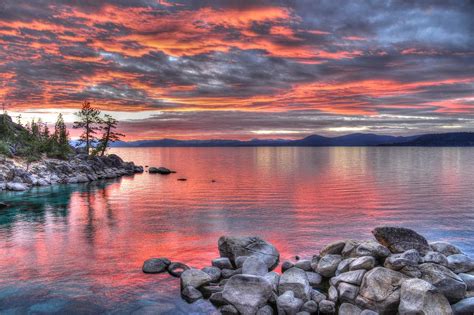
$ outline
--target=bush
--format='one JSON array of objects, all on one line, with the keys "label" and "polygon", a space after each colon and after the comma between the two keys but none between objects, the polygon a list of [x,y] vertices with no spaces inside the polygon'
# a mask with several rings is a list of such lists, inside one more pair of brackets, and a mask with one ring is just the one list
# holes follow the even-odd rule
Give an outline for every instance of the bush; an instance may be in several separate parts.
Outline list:
[{"label": "bush", "polygon": [[10,147],[9,146],[6,142],[2,141],[0,141],[0,155],[3,155],[11,157]]}]

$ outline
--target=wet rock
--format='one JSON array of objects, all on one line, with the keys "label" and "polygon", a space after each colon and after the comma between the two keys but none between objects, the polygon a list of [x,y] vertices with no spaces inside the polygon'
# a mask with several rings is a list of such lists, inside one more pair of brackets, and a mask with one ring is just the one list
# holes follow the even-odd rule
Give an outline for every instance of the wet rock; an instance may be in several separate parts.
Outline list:
[{"label": "wet rock", "polygon": [[446,256],[441,253],[433,251],[429,251],[422,259],[422,261],[425,263],[434,263],[442,265],[446,267],[448,266],[448,261]]},{"label": "wet rock", "polygon": [[269,282],[262,277],[250,275],[236,275],[231,277],[226,284],[222,293],[223,298],[230,304],[232,304],[242,315],[255,314],[259,308],[264,306],[272,295],[272,287]]},{"label": "wet rock", "polygon": [[327,245],[321,249],[320,254],[320,256],[325,256],[329,254],[333,254],[340,255],[345,246],[346,242],[347,241],[336,241]]},{"label": "wet rock", "polygon": [[232,264],[228,257],[222,257],[221,258],[217,258],[212,260],[212,266],[221,269],[234,269]]},{"label": "wet rock", "polygon": [[292,262],[288,261],[284,261],[281,266],[281,272],[284,273],[285,271],[294,267],[294,264]]},{"label": "wet rock", "polygon": [[195,288],[191,286],[188,286],[184,288],[181,293],[182,297],[189,303],[192,303],[198,300],[203,298],[203,297],[202,293]]},{"label": "wet rock", "polygon": [[311,266],[312,262],[311,260],[299,260],[294,266],[294,267],[299,268],[305,271],[312,271],[312,270]]},{"label": "wet rock", "polygon": [[455,315],[470,315],[474,314],[474,297],[470,297],[462,300],[452,305],[452,310],[454,314]]},{"label": "wet rock", "polygon": [[452,314],[451,306],[445,296],[439,292],[432,284],[420,279],[409,279],[402,283],[400,301],[398,309],[400,315],[423,314]]},{"label": "wet rock", "polygon": [[247,258],[243,264],[242,269],[242,274],[246,274],[259,276],[263,276],[268,273],[268,269],[266,264],[260,257],[256,256],[251,256]]},{"label": "wet rock", "polygon": [[334,276],[337,268],[339,264],[342,260],[342,258],[340,255],[328,254],[324,256],[323,256],[319,262],[317,268],[317,272],[321,275],[328,278]]},{"label": "wet rock", "polygon": [[211,277],[211,282],[216,282],[220,279],[221,275],[221,271],[219,268],[215,267],[205,267],[201,270],[204,272],[209,275],[210,279]]},{"label": "wet rock", "polygon": [[362,311],[360,308],[352,304],[348,303],[342,303],[340,307],[339,308],[339,315],[360,315]]},{"label": "wet rock", "polygon": [[328,300],[324,300],[319,303],[319,310],[320,314],[335,314],[336,312],[336,307],[334,302]]},{"label": "wet rock", "polygon": [[318,303],[312,300],[305,302],[302,307],[301,310],[302,311],[308,312],[310,314],[317,314],[318,310]]},{"label": "wet rock", "polygon": [[280,275],[275,272],[271,271],[273,272],[268,272],[268,273],[264,275],[264,279],[265,279],[271,284],[273,291],[277,292],[278,291],[278,287],[280,276]]},{"label": "wet rock", "polygon": [[455,273],[463,273],[468,272],[474,269],[474,260],[467,256],[463,254],[454,254],[447,257],[448,263],[448,268],[450,269]]},{"label": "wet rock", "polygon": [[356,304],[365,308],[377,311],[382,314],[396,313],[400,299],[400,290],[402,282],[408,278],[399,272],[381,267],[376,267],[365,274],[359,291],[359,295],[356,299]]},{"label": "wet rock", "polygon": [[277,306],[278,314],[281,315],[295,315],[301,308],[303,304],[303,300],[296,297],[295,296],[293,291],[287,291],[278,297],[276,302]]},{"label": "wet rock", "polygon": [[455,246],[451,244],[446,242],[439,241],[437,242],[428,243],[433,251],[438,252],[446,256],[446,257],[451,255],[458,254],[462,254],[461,250]]},{"label": "wet rock", "polygon": [[178,262],[172,262],[168,267],[167,269],[169,274],[175,277],[180,277],[184,271],[190,269],[188,266],[182,263]]},{"label": "wet rock", "polygon": [[225,305],[219,308],[220,314],[225,315],[239,315],[239,312],[234,306],[230,305]]},{"label": "wet rock", "polygon": [[474,291],[474,275],[464,273],[460,273],[459,275],[458,273],[458,277],[465,283],[467,287],[467,291]]},{"label": "wet rock", "polygon": [[172,171],[164,167],[157,167],[159,168],[154,167],[150,167],[148,171],[149,171],[150,174],[155,174],[168,175],[172,173]]},{"label": "wet rock", "polygon": [[212,279],[211,278],[208,274],[201,270],[197,269],[190,269],[183,271],[183,272],[180,277],[181,283],[181,288],[185,288],[189,286],[196,288],[198,288],[203,285],[210,283]]},{"label": "wet rock", "polygon": [[367,241],[359,244],[356,248],[351,254],[353,257],[372,256],[377,258],[382,259],[390,255],[390,251],[384,246],[374,241]]},{"label": "wet rock", "polygon": [[265,262],[269,270],[273,270],[278,264],[280,255],[277,249],[271,244],[258,237],[229,237],[223,236],[219,238],[218,245],[221,257],[225,257],[229,258],[231,262],[235,262],[235,259],[239,256],[257,256]]},{"label": "wet rock", "polygon": [[143,265],[142,270],[144,273],[161,273],[166,271],[168,266],[172,263],[171,262],[170,260],[166,258],[152,258],[147,260],[146,260]]},{"label": "wet rock", "polygon": [[410,229],[398,227],[393,227],[385,226],[383,227],[378,227],[373,230],[372,233],[378,242],[383,245],[387,247],[391,252],[396,253],[401,253],[411,249],[415,249],[423,255],[430,251],[430,247],[426,239],[422,236],[416,232]]},{"label": "wet rock", "polygon": [[209,296],[209,300],[213,305],[217,306],[221,306],[226,305],[228,304],[226,300],[223,297],[222,291],[220,292],[218,292],[212,293],[210,297]]},{"label": "wet rock", "polygon": [[454,303],[460,300],[465,296],[466,290],[466,285],[457,275],[447,268],[443,266],[431,263],[424,263],[419,266],[422,274],[421,279],[425,280],[433,285],[443,294],[444,294],[450,303]]},{"label": "wet rock", "polygon": [[353,271],[354,270],[359,270],[361,269],[366,270],[370,270],[374,268],[376,264],[376,261],[374,257],[370,256],[363,256],[356,259],[350,263],[349,270]]},{"label": "wet rock", "polygon": [[310,300],[311,286],[309,285],[309,281],[306,274],[303,270],[294,267],[288,270],[280,276],[280,279],[278,287],[279,294],[283,294],[287,291],[293,291],[296,297],[303,300],[304,302]]},{"label": "wet rock", "polygon": [[338,286],[340,282],[343,282],[359,286],[362,282],[364,276],[366,272],[366,270],[361,269],[359,270],[351,271],[343,273],[335,277],[331,278],[330,283],[334,286]]},{"label": "wet rock", "polygon": [[257,311],[256,315],[273,315],[274,313],[274,312],[271,306],[267,305],[266,305],[262,307]]}]

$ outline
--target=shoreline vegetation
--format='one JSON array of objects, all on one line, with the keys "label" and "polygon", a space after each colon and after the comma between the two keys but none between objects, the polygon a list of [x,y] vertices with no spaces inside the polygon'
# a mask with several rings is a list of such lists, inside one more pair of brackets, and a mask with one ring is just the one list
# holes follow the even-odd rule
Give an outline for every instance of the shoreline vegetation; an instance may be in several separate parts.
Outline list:
[{"label": "shoreline vegetation", "polygon": [[336,241],[323,247],[319,253],[307,259],[295,257],[295,261],[285,261],[280,266],[281,273],[274,272],[279,265],[280,255],[275,246],[258,237],[237,237],[221,236],[218,241],[220,257],[213,260],[210,266],[198,270],[179,262],[172,262],[166,258],[152,258],[145,261],[142,268],[143,273],[153,274],[167,272],[172,276],[180,278],[181,295],[189,304],[206,298],[218,309],[216,314],[233,315],[300,315],[323,314],[358,315],[393,314],[408,315],[416,314],[461,315],[474,313],[474,261],[454,245],[441,241],[429,243],[423,236],[407,228],[383,226],[375,228],[372,233],[376,239],[367,241],[349,240]]},{"label": "shoreline vegetation", "polygon": [[101,116],[101,112],[97,109],[93,108],[89,102],[85,101],[80,111],[76,113],[78,119],[74,124],[73,128],[83,130],[76,147],[71,147],[68,129],[60,113],[52,133],[49,129],[48,125],[34,120],[23,126],[20,116],[16,124],[6,112],[0,115],[0,190],[22,191],[27,190],[34,186],[46,186],[56,184],[82,183],[104,179],[110,179],[144,172],[143,166],[137,166],[132,162],[125,162],[118,156],[114,154],[106,155],[106,151],[110,144],[121,139],[124,135],[115,131],[118,121],[108,115]]}]

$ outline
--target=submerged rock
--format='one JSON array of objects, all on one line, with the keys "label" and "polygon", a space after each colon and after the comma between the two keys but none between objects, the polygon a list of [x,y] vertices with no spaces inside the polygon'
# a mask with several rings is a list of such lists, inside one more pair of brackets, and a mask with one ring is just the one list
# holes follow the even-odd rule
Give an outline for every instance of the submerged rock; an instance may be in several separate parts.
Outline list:
[{"label": "submerged rock", "polygon": [[203,298],[203,296],[201,292],[196,289],[197,288],[190,286],[188,286],[184,288],[181,293],[182,297],[189,303],[192,303],[198,300]]},{"label": "submerged rock", "polygon": [[232,263],[235,263],[235,259],[240,256],[257,256],[265,262],[269,270],[273,270],[278,264],[280,255],[277,249],[271,244],[258,237],[231,237],[223,236],[219,238],[218,246],[221,257],[228,257]]},{"label": "submerged rock", "polygon": [[150,167],[148,171],[151,174],[155,174],[168,175],[172,173],[173,172],[169,169],[164,167],[157,167],[159,168],[154,167]]},{"label": "submerged rock", "polygon": [[391,252],[396,253],[400,253],[404,252],[408,250],[415,249],[423,255],[430,251],[430,247],[426,239],[422,236],[414,231],[410,229],[398,227],[391,227],[385,226],[383,227],[378,227],[373,230],[372,233],[379,243],[387,247]]}]

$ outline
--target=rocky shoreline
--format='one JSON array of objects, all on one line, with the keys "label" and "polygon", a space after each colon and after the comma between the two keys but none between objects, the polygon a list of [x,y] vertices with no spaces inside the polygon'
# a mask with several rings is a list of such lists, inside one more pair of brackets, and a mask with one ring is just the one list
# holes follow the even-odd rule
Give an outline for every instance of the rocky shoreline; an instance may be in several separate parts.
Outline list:
[{"label": "rocky shoreline", "polygon": [[218,242],[220,257],[213,260],[210,266],[200,269],[191,268],[179,262],[172,262],[166,258],[152,258],[144,262],[143,273],[160,273],[168,271],[171,275],[180,278],[182,297],[190,303],[207,298],[217,309],[215,314],[234,315],[269,315],[273,314],[286,315],[331,314],[355,315],[394,314],[406,315],[417,314],[457,315],[474,314],[474,261],[454,245],[444,242],[429,243],[424,237],[410,229],[395,227],[378,227],[372,231],[375,241],[340,240],[327,245],[311,258],[283,262],[278,273],[274,271],[279,265],[279,252],[273,245],[258,237],[221,237]]},{"label": "rocky shoreline", "polygon": [[143,166],[137,166],[132,162],[125,162],[118,156],[114,154],[102,157],[96,156],[88,156],[85,154],[78,154],[68,160],[62,160],[45,158],[40,161],[32,163],[28,167],[26,163],[19,159],[3,158],[0,161],[0,191],[4,190],[17,191],[24,191],[36,186],[46,186],[56,184],[84,183],[104,179],[111,179],[143,172]]}]

